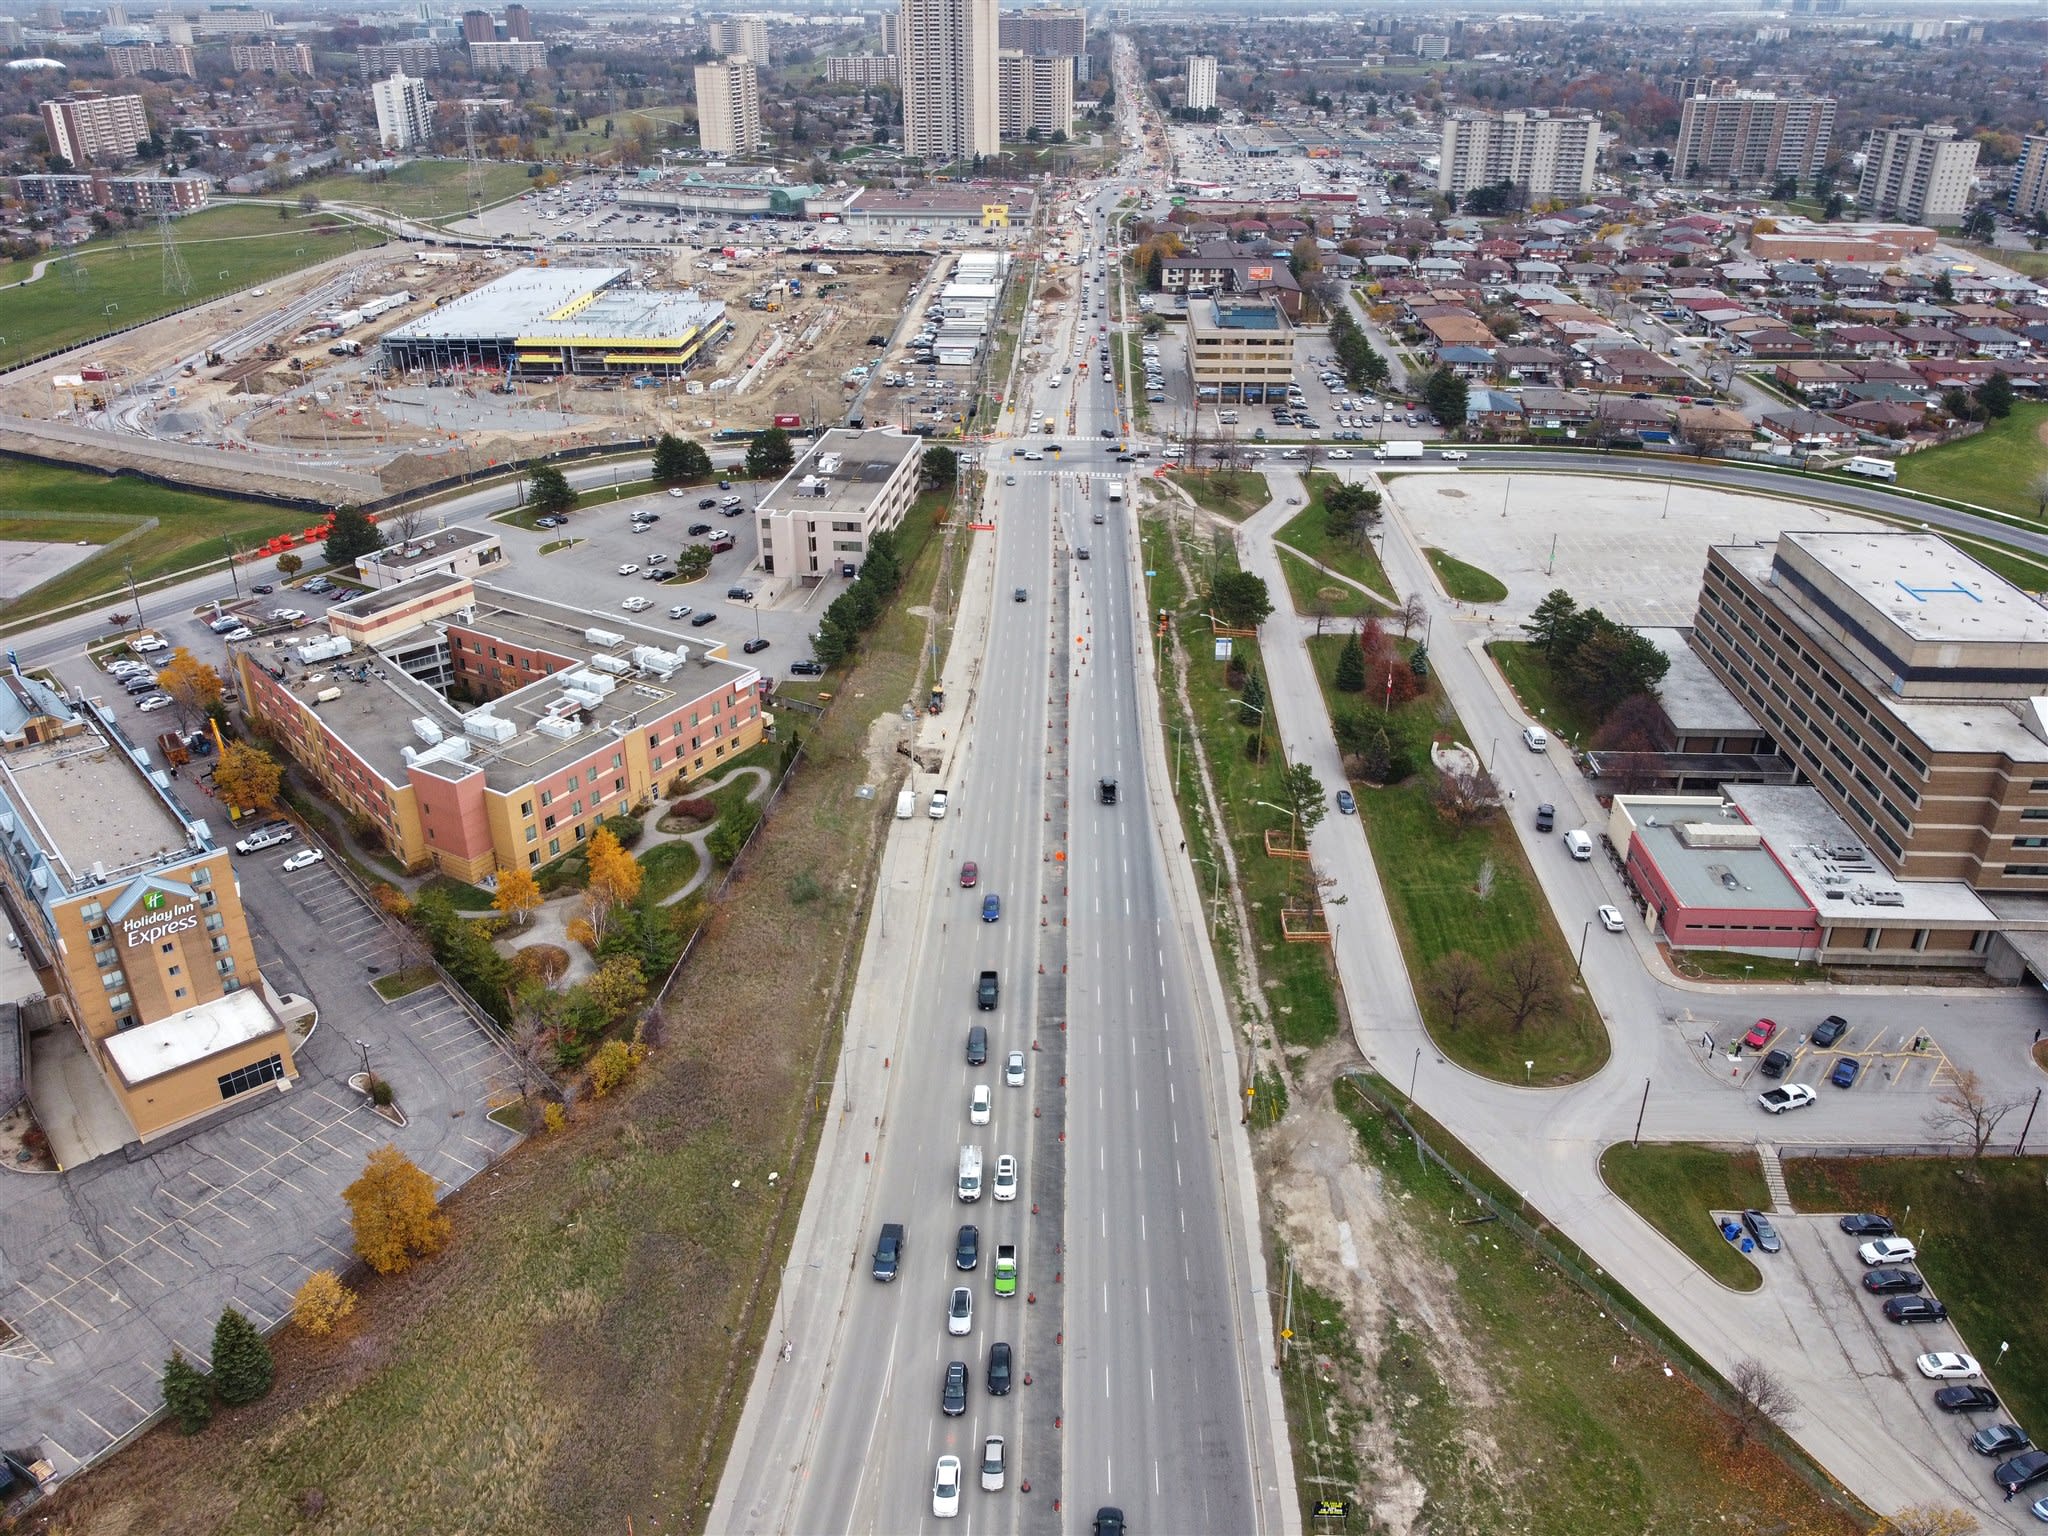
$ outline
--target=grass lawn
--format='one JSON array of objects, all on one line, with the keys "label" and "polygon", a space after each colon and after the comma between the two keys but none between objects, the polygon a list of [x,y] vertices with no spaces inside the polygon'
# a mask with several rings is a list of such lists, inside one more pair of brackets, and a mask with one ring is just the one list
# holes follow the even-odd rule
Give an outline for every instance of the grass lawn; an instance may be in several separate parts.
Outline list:
[{"label": "grass lawn", "polygon": [[1142,335],[1126,331],[1116,338],[1111,356],[1124,358],[1123,378],[1129,381],[1125,395],[1135,428],[1141,431],[1150,427],[1151,403],[1146,399],[1145,377],[1142,361]]},{"label": "grass lawn", "polygon": [[[283,221],[274,209],[230,205],[191,214],[174,222],[172,232],[191,276],[189,293],[165,293],[160,252],[154,229],[130,232],[78,248],[73,277],[71,261],[51,266],[41,281],[0,291],[0,362],[8,365],[272,279],[347,252],[382,245],[384,236],[331,214],[307,217],[291,210]],[[0,282],[26,278],[33,264],[15,263],[0,272]]]},{"label": "grass lawn", "polygon": [[1579,746],[1587,742],[1599,723],[1559,691],[1551,666],[1531,642],[1522,641],[1492,641],[1485,648],[1529,714],[1539,720],[1552,732]]},{"label": "grass lawn", "polygon": [[1322,495],[1327,486],[1338,483],[1335,476],[1312,473],[1304,478],[1309,497],[1306,507],[1278,531],[1278,541],[1313,560],[1342,573],[1393,600],[1395,590],[1370,542],[1364,538],[1338,539],[1327,533]]},{"label": "grass lawn", "polygon": [[985,430],[1000,419],[1002,407],[998,401],[1008,387],[1028,297],[1032,290],[1035,262],[1028,256],[1012,263],[1007,276],[993,354],[976,406],[965,425],[971,430]]},{"label": "grass lawn", "polygon": [[1611,1189],[1713,1277],[1734,1290],[1757,1290],[1762,1278],[1754,1262],[1721,1236],[1710,1212],[1769,1207],[1769,1199],[1754,1149],[1733,1150],[1686,1144],[1646,1144],[1634,1147],[1622,1142],[1606,1149],[1601,1161],[1602,1176]]},{"label": "grass lawn", "polygon": [[1993,508],[2033,520],[2040,515],[2031,490],[2035,479],[2048,469],[2048,444],[2043,443],[2039,430],[2048,422],[2048,404],[2020,403],[2004,420],[1989,422],[1983,432],[1955,443],[1904,456],[1897,461],[1898,485],[1925,493]]},{"label": "grass lawn", "polygon": [[1240,521],[1262,509],[1272,497],[1265,476],[1257,473],[1213,470],[1202,472],[1173,470],[1165,477],[1186,491],[1204,509],[1233,521]]},{"label": "grass lawn", "polygon": [[[1228,825],[1225,829],[1243,886],[1242,897],[1251,916],[1256,956],[1243,957],[1225,942],[1219,950],[1225,967],[1236,970],[1240,987],[1261,989],[1281,1042],[1313,1047],[1333,1037],[1339,1025],[1333,975],[1326,945],[1286,941],[1280,914],[1307,867],[1304,861],[1268,857],[1262,837],[1275,814],[1250,806],[1255,799],[1279,802],[1278,785],[1284,766],[1271,729],[1265,731],[1266,761],[1253,763],[1247,750],[1258,720],[1229,701],[1242,693],[1227,680],[1225,665],[1214,660],[1208,621],[1190,608],[1201,606],[1184,587],[1164,520],[1153,516],[1142,523],[1146,568],[1159,571],[1151,585],[1151,605],[1174,612],[1173,643],[1187,653],[1193,728],[1202,741]],[[1175,786],[1191,856],[1211,892],[1216,891],[1217,832],[1200,812],[1194,755],[1177,752],[1180,778]],[[1225,568],[1235,560],[1228,534],[1186,547],[1184,557],[1199,579],[1212,561]],[[1175,697],[1162,702],[1169,737],[1189,727]],[[1264,670],[1256,642],[1239,639],[1235,653],[1249,670]],[[1245,974],[1253,963],[1259,975]]]},{"label": "grass lawn", "polygon": [[643,893],[655,899],[664,901],[683,888],[696,873],[700,862],[695,850],[690,844],[682,842],[667,842],[658,845],[638,857],[643,873]]},{"label": "grass lawn", "polygon": [[[1798,1210],[1820,1212],[1870,1211],[1890,1216],[1919,1248],[1918,1264],[1933,1292],[1945,1302],[1967,1350],[1978,1356],[2012,1420],[2028,1426],[2048,1425],[2048,1380],[2037,1364],[2048,1355],[2048,1318],[2039,1301],[2048,1284],[2048,1224],[2041,1219],[2043,1181],[2048,1177],[2048,1159],[1999,1157],[1973,1162],[1966,1159],[1839,1159],[1787,1157],[1783,1163],[1789,1193]],[[1995,1365],[2001,1340],[2012,1345],[2005,1366]]]},{"label": "grass lawn", "polygon": [[395,1001],[433,984],[437,978],[431,968],[424,965],[416,965],[375,978],[372,983],[374,989],[386,1002]]},{"label": "grass lawn", "polygon": [[2027,592],[2038,593],[2048,589],[2048,561],[2006,545],[1944,530],[1943,536],[1972,558]]},{"label": "grass lawn", "polygon": [[[1416,770],[1402,783],[1384,787],[1352,782],[1425,1020],[1439,1049],[1462,1066],[1499,1081],[1524,1082],[1532,1075],[1523,1062],[1534,1060],[1533,1076],[1554,1083],[1578,1080],[1597,1070],[1610,1054],[1605,1028],[1585,991],[1575,982],[1571,937],[1559,931],[1505,814],[1459,829],[1441,817],[1430,803],[1432,738],[1465,739],[1459,722],[1433,679],[1422,694],[1392,711],[1391,733],[1407,743]],[[1546,949],[1562,982],[1556,1009],[1514,1031],[1484,1002],[1455,1027],[1429,993],[1430,970],[1446,955],[1463,951],[1490,974],[1499,958],[1533,941]],[[1308,641],[1331,713],[1372,707],[1336,693],[1332,677],[1344,639],[1330,635]]]},{"label": "grass lawn", "polygon": [[1742,954],[1737,952],[1687,949],[1667,951],[1674,971],[1683,976],[1755,983],[1820,982],[1828,979],[1828,972],[1819,966],[1786,959]]},{"label": "grass lawn", "polygon": [[487,912],[493,910],[494,894],[478,886],[443,875],[438,874],[423,882],[419,894],[434,894],[446,898],[457,911],[474,912]]},{"label": "grass lawn", "polygon": [[[226,539],[245,551],[277,533],[302,529],[315,520],[306,511],[155,486],[143,480],[53,467],[11,459],[0,462],[0,540],[108,543],[156,518],[159,525],[117,550],[92,556],[0,608],[0,622],[12,625],[67,604],[106,593],[108,602],[128,610],[126,563],[138,585],[171,572],[227,556]],[[256,580],[273,575],[267,564],[250,568]],[[310,554],[312,565],[321,563],[317,545]]]},{"label": "grass lawn", "polygon": [[[1449,1533],[1517,1531],[1599,1536],[1727,1530],[1798,1532],[1802,1536],[1853,1536],[1865,1527],[1825,1500],[1768,1447],[1754,1442],[1735,1451],[1728,1417],[1683,1375],[1666,1372],[1663,1353],[1620,1328],[1603,1308],[1501,1226],[1466,1226],[1474,1212],[1470,1197],[1434,1164],[1420,1165],[1401,1128],[1348,1086],[1339,1085],[1336,1101],[1359,1135],[1358,1152],[1384,1182],[1393,1242],[1451,1278],[1446,1290],[1431,1290],[1427,1312],[1391,1310],[1373,1372],[1362,1384],[1360,1410],[1394,1443],[1396,1459],[1421,1482],[1423,1497],[1414,1528]],[[1484,1476],[1474,1469],[1473,1439],[1511,1450]],[[1317,1489],[1302,1485],[1305,1501],[1318,1492],[1371,1497],[1371,1489]],[[1295,1419],[1295,1436],[1325,1432]]]},{"label": "grass lawn", "polygon": [[1455,558],[1439,549],[1425,548],[1424,552],[1447,592],[1455,601],[1476,604],[1501,602],[1509,594],[1506,586],[1490,574]]},{"label": "grass lawn", "polygon": [[[448,220],[468,214],[467,160],[414,160],[386,174],[335,174],[296,185],[287,195],[294,198],[309,193],[325,201],[349,204],[418,220]],[[486,162],[481,165],[483,202],[487,207],[518,195],[532,186],[525,163]]]},{"label": "grass lawn", "polygon": [[[805,1188],[816,1131],[812,1082],[834,1070],[835,993],[854,956],[883,808],[853,792],[871,776],[863,745],[876,714],[909,697],[927,636],[920,610],[932,597],[940,546],[932,539],[908,568],[903,596],[865,640],[836,710],[802,727],[807,754],[668,1002],[658,1046],[632,1086],[574,1109],[569,1131],[529,1143],[449,1203],[456,1233],[447,1254],[411,1277],[358,1277],[364,1301],[337,1338],[316,1342],[288,1328],[275,1339],[278,1390],[189,1440],[170,1428],[63,1491],[61,1517],[82,1531],[134,1524],[134,1510],[174,1508],[197,1530],[252,1534],[302,1529],[301,1494],[318,1486],[332,1532],[416,1536],[455,1530],[528,1531],[687,1530],[702,1522],[737,1422]],[[629,1454],[592,1441],[594,1423],[631,1424]],[[905,526],[914,555],[922,534]]]},{"label": "grass lawn", "polygon": [[1330,577],[1284,548],[1277,551],[1295,610],[1303,615],[1337,617],[1360,617],[1385,613],[1384,605],[1373,601],[1354,587]]},{"label": "grass lawn", "polygon": [[2036,279],[2048,278],[2048,253],[2029,249],[2012,249],[1998,248],[1975,242],[1957,242],[1963,248],[1982,255],[2012,270]]}]

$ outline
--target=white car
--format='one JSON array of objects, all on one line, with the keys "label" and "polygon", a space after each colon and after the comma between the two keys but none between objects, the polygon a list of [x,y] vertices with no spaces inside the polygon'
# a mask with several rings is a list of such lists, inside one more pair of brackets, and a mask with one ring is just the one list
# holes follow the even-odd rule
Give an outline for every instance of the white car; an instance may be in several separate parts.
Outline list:
[{"label": "white car", "polygon": [[138,636],[129,642],[129,649],[135,652],[145,654],[166,649],[166,642],[152,635]]},{"label": "white car", "polygon": [[1618,933],[1625,931],[1625,921],[1620,910],[1610,904],[1602,904],[1597,909],[1597,917],[1607,932]]},{"label": "white car", "polygon": [[639,573],[640,567],[637,563],[628,562],[620,564],[617,569],[617,573],[622,576],[629,576]]},{"label": "white car", "polygon": [[641,612],[652,606],[651,600],[644,597],[637,596],[622,600],[621,606],[624,611],[636,613]]},{"label": "white car", "polygon": [[971,1333],[973,1305],[972,1290],[965,1286],[954,1288],[951,1293],[948,1310],[948,1331],[950,1335],[963,1336]]},{"label": "white car", "polygon": [[1859,1246],[1858,1255],[1863,1264],[1868,1267],[1887,1266],[1913,1261],[1916,1257],[1916,1246],[1909,1240],[1893,1237],[1872,1240]]},{"label": "white car", "polygon": [[962,1469],[960,1459],[950,1454],[937,1459],[932,1489],[932,1514],[939,1518],[955,1518],[959,1513]]},{"label": "white car", "polygon": [[929,804],[928,813],[931,819],[943,819],[946,815],[948,804],[948,796],[945,790],[936,790],[932,795]]},{"label": "white car", "polygon": [[1008,1153],[997,1157],[993,1182],[993,1199],[998,1202],[1014,1201],[1017,1194],[1017,1167],[1016,1158]]},{"label": "white car", "polygon": [[280,868],[285,872],[294,872],[324,861],[324,851],[316,848],[306,848],[282,861]]},{"label": "white car", "polygon": [[981,1468],[981,1486],[984,1491],[1001,1491],[1004,1485],[1006,1460],[1004,1439],[1000,1436],[990,1436],[985,1439]]},{"label": "white car", "polygon": [[685,489],[680,487],[673,487],[669,489],[668,494],[673,498],[684,498],[687,494]]},{"label": "white car", "polygon": [[304,612],[294,608],[285,607],[272,610],[272,619],[284,622],[296,622],[306,617]]},{"label": "white car", "polygon": [[253,632],[245,625],[241,625],[223,632],[222,637],[223,641],[239,641],[251,639]]},{"label": "white car", "polygon": [[971,1125],[986,1125],[990,1123],[992,1110],[992,1097],[988,1084],[976,1084],[971,1091],[969,1113]]},{"label": "white car", "polygon": [[1442,450],[1439,456],[1443,461],[1463,461],[1468,458],[1468,454],[1461,450]]},{"label": "white car", "polygon": [[1932,1352],[1918,1357],[1915,1364],[1922,1375],[1930,1379],[1958,1379],[1979,1377],[1982,1373],[1979,1363],[1970,1355],[1954,1352]]},{"label": "white car", "polygon": [[1020,1050],[1013,1050],[1007,1054],[1005,1069],[1005,1084],[1016,1089],[1024,1086],[1026,1070],[1025,1053]]},{"label": "white car", "polygon": [[1327,457],[1332,460],[1349,460],[1353,458],[1353,454],[1348,449],[1337,448],[1330,451]]},{"label": "white car", "polygon": [[141,712],[150,712],[171,706],[173,701],[167,696],[159,693],[144,696],[138,700],[138,707]]},{"label": "white car", "polygon": [[1815,1103],[1817,1095],[1814,1089],[1804,1084],[1793,1083],[1774,1087],[1759,1094],[1759,1104],[1769,1113],[1778,1114]]}]

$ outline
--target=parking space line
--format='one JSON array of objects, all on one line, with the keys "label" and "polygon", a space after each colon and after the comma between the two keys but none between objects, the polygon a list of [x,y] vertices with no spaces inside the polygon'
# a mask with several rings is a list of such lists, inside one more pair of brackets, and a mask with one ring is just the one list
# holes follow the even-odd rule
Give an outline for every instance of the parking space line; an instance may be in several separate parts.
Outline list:
[{"label": "parking space line", "polygon": [[119,1437],[108,1430],[82,1408],[74,1407],[74,1411],[96,1429],[111,1443]]},{"label": "parking space line", "polygon": [[24,1320],[46,1305],[55,1307],[90,1332],[100,1332],[98,1326],[65,1305],[59,1298],[60,1292],[54,1292],[48,1297],[41,1296],[25,1279],[16,1281],[20,1289],[36,1299],[35,1304],[22,1314]]},{"label": "parking space line", "polygon": [[125,1299],[119,1292],[109,1289],[90,1278],[92,1272],[103,1267],[104,1261],[97,1255],[74,1240],[71,1245],[89,1260],[88,1270],[76,1278],[63,1271],[52,1259],[44,1260],[49,1267],[64,1275],[71,1284],[88,1284],[100,1291],[110,1301],[119,1301],[126,1305]]},{"label": "parking space line", "polygon": [[[189,1268],[196,1269],[196,1265],[174,1249],[163,1243],[156,1234],[151,1234],[146,1241],[183,1263]],[[216,1248],[220,1245],[215,1243]]]},{"label": "parking space line", "polygon": [[129,1394],[115,1383],[109,1380],[103,1383],[129,1403],[137,1412],[145,1417],[152,1411]]},{"label": "parking space line", "polygon": [[139,1274],[143,1275],[161,1288],[166,1288],[166,1283],[135,1262],[126,1252],[115,1256],[110,1262],[116,1262],[125,1264]]},{"label": "parking space line", "polygon": [[480,1171],[480,1166],[474,1166],[457,1157],[443,1146],[437,1150],[437,1155],[453,1162],[473,1176]]}]

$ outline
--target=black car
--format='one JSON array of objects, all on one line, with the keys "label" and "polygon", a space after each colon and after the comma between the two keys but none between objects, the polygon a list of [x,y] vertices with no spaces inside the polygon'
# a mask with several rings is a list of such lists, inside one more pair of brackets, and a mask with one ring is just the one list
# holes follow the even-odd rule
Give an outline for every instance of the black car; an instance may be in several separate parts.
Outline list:
[{"label": "black car", "polygon": [[699,500],[698,506],[700,510],[708,510],[717,506],[717,498],[706,497]]},{"label": "black car", "polygon": [[754,593],[747,588],[738,585],[728,588],[727,597],[735,601],[752,602]]},{"label": "black car", "polygon": [[967,1038],[966,1055],[966,1063],[970,1066],[981,1066],[987,1062],[988,1042],[986,1026],[976,1025],[971,1027]]},{"label": "black car", "polygon": [[745,654],[756,654],[770,647],[770,642],[767,638],[758,637],[745,642],[742,648]]},{"label": "black car", "polygon": [[978,1266],[979,1243],[979,1227],[970,1223],[959,1227],[956,1242],[956,1268],[965,1271],[973,1270]]},{"label": "black car", "polygon": [[1124,1513],[1118,1508],[1106,1506],[1098,1509],[1093,1526],[1093,1536],[1125,1536]]},{"label": "black car", "polygon": [[997,1342],[991,1345],[987,1366],[986,1385],[990,1395],[1006,1395],[1011,1391],[1013,1370],[1011,1345],[1006,1342]]},{"label": "black car", "polygon": [[1762,1060],[1759,1065],[1759,1071],[1762,1076],[1774,1079],[1781,1078],[1791,1063],[1792,1057],[1783,1050],[1772,1050]]},{"label": "black car", "polygon": [[1846,1233],[1860,1237],[1883,1237],[1895,1235],[1895,1228],[1891,1220],[1880,1215],[1864,1213],[1843,1216],[1839,1222],[1840,1229]]},{"label": "black car", "polygon": [[1892,1322],[1900,1324],[1944,1321],[1947,1317],[1946,1305],[1929,1297],[1917,1295],[1896,1295],[1884,1302],[1883,1311]]},{"label": "black car", "polygon": [[1845,1033],[1848,1026],[1847,1021],[1839,1015],[1829,1015],[1813,1032],[1813,1043],[1818,1047],[1832,1046]]},{"label": "black car", "polygon": [[792,676],[822,676],[825,669],[822,664],[814,660],[799,660],[790,664],[789,670]]},{"label": "black car", "polygon": [[1774,1227],[1765,1214],[1758,1210],[1750,1209],[1742,1213],[1743,1224],[1753,1236],[1758,1247],[1765,1253],[1778,1253],[1781,1249],[1781,1242]]},{"label": "black car", "polygon": [[893,1281],[898,1272],[904,1248],[905,1229],[903,1224],[891,1222],[882,1227],[873,1262],[873,1278],[884,1282]]},{"label": "black car", "polygon": [[942,1388],[941,1402],[942,1412],[948,1416],[958,1416],[965,1413],[967,1402],[968,1371],[964,1362],[952,1360],[946,1367]]},{"label": "black car", "polygon": [[1109,428],[1102,428],[1099,434],[1101,438],[1113,440],[1115,435],[1114,430]]},{"label": "black car", "polygon": [[2048,1451],[2029,1450],[1999,1465],[1994,1472],[1994,1480],[2001,1488],[2017,1492],[2048,1476]]},{"label": "black car", "polygon": [[1127,463],[1134,462],[1132,455],[1127,453],[1118,455],[1116,461],[1120,463]]},{"label": "black car", "polygon": [[1972,1384],[1947,1386],[1936,1390],[1934,1400],[1937,1407],[1946,1412],[1957,1413],[1995,1411],[1999,1405],[1996,1395],[1985,1385]]},{"label": "black car", "polygon": [[252,586],[251,590],[254,594],[263,595],[270,595],[276,590],[272,583],[257,583]]},{"label": "black car", "polygon": [[2009,1423],[1997,1423],[1985,1427],[1971,1437],[1970,1443],[1973,1450],[1985,1456],[2006,1455],[2027,1449],[2030,1445],[2030,1438],[2019,1426]]},{"label": "black car", "polygon": [[690,526],[687,531],[691,537],[707,534],[712,531],[712,525],[701,521]]},{"label": "black car", "polygon": [[653,511],[639,511],[631,514],[631,521],[637,525],[649,524],[660,521],[661,514]]},{"label": "black car", "polygon": [[732,482],[728,479],[721,479],[718,483],[718,488],[723,491],[730,491],[732,488]]},{"label": "black car", "polygon": [[1910,1270],[1895,1268],[1879,1268],[1865,1272],[1861,1278],[1863,1288],[1874,1294],[1901,1293],[1919,1293],[1924,1287],[1924,1282],[1918,1274]]}]

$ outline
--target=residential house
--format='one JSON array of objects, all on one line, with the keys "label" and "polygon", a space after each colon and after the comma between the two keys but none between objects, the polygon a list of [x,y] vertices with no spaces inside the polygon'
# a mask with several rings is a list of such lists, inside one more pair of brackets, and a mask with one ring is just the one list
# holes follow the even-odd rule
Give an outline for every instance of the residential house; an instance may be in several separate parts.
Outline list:
[{"label": "residential house", "polygon": [[1749,442],[1752,435],[1751,425],[1740,411],[1720,406],[1681,407],[1676,414],[1677,431],[1683,440],[1709,449]]},{"label": "residential house", "polygon": [[1519,392],[1523,410],[1531,425],[1556,423],[1565,426],[1580,425],[1593,419],[1596,409],[1594,397],[1584,392],[1539,386],[1525,386]]},{"label": "residential house", "polygon": [[1810,446],[1848,447],[1858,442],[1858,433],[1855,427],[1814,411],[1797,409],[1765,412],[1759,422],[1764,433],[1776,440]]},{"label": "residential house", "polygon": [[1633,391],[1671,389],[1676,390],[1691,387],[1694,382],[1682,367],[1640,346],[1621,345],[1607,348],[1589,347],[1590,371],[1595,381]]},{"label": "residential house", "polygon": [[1467,345],[1454,345],[1437,348],[1436,359],[1439,365],[1448,368],[1460,377],[1470,380],[1490,378],[1496,365],[1496,354],[1487,348]]},{"label": "residential house", "polygon": [[1872,435],[1888,437],[1910,433],[1922,426],[1926,413],[1926,405],[1892,400],[1864,400],[1843,407],[1831,413],[1836,419]]},{"label": "residential house", "polygon": [[1821,340],[1832,350],[1844,350],[1860,357],[1897,356],[1906,349],[1903,340],[1892,331],[1880,326],[1854,324],[1823,329]]},{"label": "residential house", "polygon": [[1469,347],[1490,349],[1495,340],[1491,331],[1477,316],[1466,310],[1440,307],[1433,307],[1416,315],[1416,323],[1428,336],[1433,352],[1449,347]]},{"label": "residential house", "polygon": [[1972,356],[1996,359],[2012,359],[2026,353],[2030,344],[2024,335],[1995,326],[1970,325],[1959,328],[1955,333],[1957,340],[1967,346]]},{"label": "residential house", "polygon": [[1469,427],[1479,430],[1508,432],[1520,430],[1524,422],[1523,404],[1514,396],[1502,390],[1483,387],[1471,387],[1467,396],[1467,422]]},{"label": "residential house", "polygon": [[1793,391],[1806,401],[1827,404],[1841,397],[1845,388],[1856,378],[1848,369],[1834,362],[1814,360],[1789,360],[1778,363],[1772,372],[1776,381]]},{"label": "residential house", "polygon": [[1952,358],[1965,347],[1953,331],[1943,327],[1915,323],[1897,327],[1895,333],[1907,352],[1919,356],[1935,358]]},{"label": "residential house", "polygon": [[1496,348],[1494,355],[1495,365],[1505,377],[1518,378],[1523,382],[1533,384],[1556,384],[1566,363],[1565,358],[1555,350],[1536,346],[1515,345]]}]

